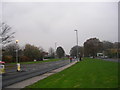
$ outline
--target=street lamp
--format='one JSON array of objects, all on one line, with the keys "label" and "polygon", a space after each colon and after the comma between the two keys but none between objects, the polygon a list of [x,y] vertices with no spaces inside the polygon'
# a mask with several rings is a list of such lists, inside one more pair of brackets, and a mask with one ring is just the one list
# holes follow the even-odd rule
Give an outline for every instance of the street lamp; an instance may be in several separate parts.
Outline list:
[{"label": "street lamp", "polygon": [[16,40],[16,63],[18,63],[18,46],[17,48],[18,44],[18,40]]},{"label": "street lamp", "polygon": [[20,41],[16,40],[16,59],[17,67],[17,71],[20,71],[20,63],[18,61],[18,42]]},{"label": "street lamp", "polygon": [[76,33],[76,38],[77,50],[77,56],[76,54],[77,57],[76,57],[78,61],[78,31],[79,30],[74,30]]}]

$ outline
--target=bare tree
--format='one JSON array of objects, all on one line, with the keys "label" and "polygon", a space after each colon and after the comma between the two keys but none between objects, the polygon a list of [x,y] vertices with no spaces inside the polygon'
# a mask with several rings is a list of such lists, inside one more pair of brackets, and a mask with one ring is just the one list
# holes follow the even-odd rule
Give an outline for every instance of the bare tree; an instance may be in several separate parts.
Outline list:
[{"label": "bare tree", "polygon": [[85,41],[87,42],[84,42],[84,52],[85,56],[91,56],[95,57],[96,56],[98,52],[102,52],[102,42],[100,42],[100,40],[96,38],[91,38]]},{"label": "bare tree", "polygon": [[79,55],[83,56],[83,54],[84,50],[83,52],[84,48],[81,46],[77,46],[78,45],[74,46],[73,46],[70,51],[70,56],[75,57],[77,57],[77,47],[78,47],[78,55],[81,56]]},{"label": "bare tree", "polygon": [[1,41],[3,45],[5,45],[11,42],[14,37],[13,34],[14,36],[15,32],[11,32],[11,30],[12,28],[8,25],[4,23],[1,23],[0,28],[1,28],[0,35],[0,41]]},{"label": "bare tree", "polygon": [[[2,60],[6,62],[11,62],[15,62],[16,54],[16,48],[19,48],[19,46],[16,46],[16,43],[10,43],[10,44],[5,46],[3,51],[2,54]],[[10,61],[8,60],[9,59],[5,57],[9,57],[10,55],[11,59]]]},{"label": "bare tree", "polygon": [[51,46],[49,49],[49,56],[51,57],[55,57],[55,53],[53,48]]}]

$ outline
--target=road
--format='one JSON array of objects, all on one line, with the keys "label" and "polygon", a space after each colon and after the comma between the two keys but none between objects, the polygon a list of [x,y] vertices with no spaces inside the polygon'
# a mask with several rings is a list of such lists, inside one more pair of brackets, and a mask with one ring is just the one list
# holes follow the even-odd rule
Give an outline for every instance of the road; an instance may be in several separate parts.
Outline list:
[{"label": "road", "polygon": [[108,61],[119,62],[120,64],[120,59],[113,59],[107,58],[109,59],[104,59],[102,60]]},{"label": "road", "polygon": [[27,64],[21,65],[21,68],[22,72],[16,72],[16,67],[14,66],[15,67],[10,66],[13,68],[6,69],[6,73],[7,74],[3,75],[2,80],[2,86],[3,88],[7,86],[23,80],[33,77],[38,75],[43,74],[50,71],[54,69],[56,69],[65,65],[69,64],[70,63],[69,60],[59,60],[61,61],[47,62],[43,63],[31,64]]}]

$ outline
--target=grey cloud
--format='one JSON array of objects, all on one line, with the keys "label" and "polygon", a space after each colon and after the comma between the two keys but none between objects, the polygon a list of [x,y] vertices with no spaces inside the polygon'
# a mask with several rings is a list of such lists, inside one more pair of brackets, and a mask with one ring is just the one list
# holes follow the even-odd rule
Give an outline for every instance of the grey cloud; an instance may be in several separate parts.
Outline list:
[{"label": "grey cloud", "polygon": [[112,2],[100,3],[94,3],[96,2],[88,3],[81,3],[83,2],[77,3],[73,2],[71,3],[67,2],[66,4],[65,2],[59,3],[52,2],[50,3],[48,2],[44,3],[41,2],[37,3],[3,3],[3,21],[7,22],[9,25],[13,26],[13,29],[16,30],[16,39],[20,39],[20,44],[22,45],[28,42],[29,43],[34,44],[38,46],[42,46],[44,49],[48,50],[49,47],[54,47],[55,42],[59,43],[56,45],[62,45],[68,54],[70,49],[73,45],[76,45],[76,39],[74,29],[80,30],[79,31],[79,45],[83,45],[86,39],[93,37],[97,37],[101,40],[108,40],[113,42],[117,41],[118,37],[118,28],[117,30],[118,25],[117,22],[118,18],[117,13],[118,15],[117,3]]}]

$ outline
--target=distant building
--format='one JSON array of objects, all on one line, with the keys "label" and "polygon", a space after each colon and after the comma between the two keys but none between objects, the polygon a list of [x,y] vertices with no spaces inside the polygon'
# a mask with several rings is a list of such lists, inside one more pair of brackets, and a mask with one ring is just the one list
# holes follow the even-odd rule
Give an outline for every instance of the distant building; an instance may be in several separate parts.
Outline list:
[{"label": "distant building", "polygon": [[104,54],[102,53],[97,53],[97,57],[99,58],[103,58],[104,56]]},{"label": "distant building", "polygon": [[100,58],[106,58],[108,57],[103,54],[105,53],[97,53],[97,57]]},{"label": "distant building", "polygon": [[48,56],[48,52],[43,52],[44,57],[47,57]]}]

